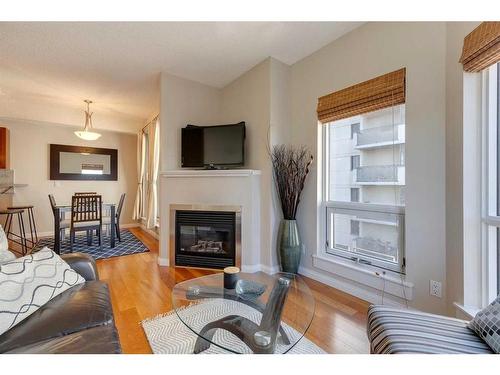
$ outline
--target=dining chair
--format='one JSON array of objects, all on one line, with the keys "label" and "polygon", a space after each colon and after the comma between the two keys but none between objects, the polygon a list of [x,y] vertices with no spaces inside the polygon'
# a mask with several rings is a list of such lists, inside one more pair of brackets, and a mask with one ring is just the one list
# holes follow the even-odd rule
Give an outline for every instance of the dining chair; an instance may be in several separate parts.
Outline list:
[{"label": "dining chair", "polygon": [[70,249],[72,252],[76,232],[85,231],[87,232],[87,244],[90,246],[92,242],[92,234],[95,229],[98,237],[99,248],[102,250],[102,197],[99,195],[74,195],[72,198],[71,214],[70,229]]},{"label": "dining chair", "polygon": [[[110,228],[111,230],[115,230],[116,236],[118,239],[120,243],[121,241],[120,228],[120,218],[126,194],[122,193],[115,213],[115,228]],[[111,224],[111,218],[110,216],[106,216],[104,217],[103,218],[103,224],[109,227]]]},{"label": "dining chair", "polygon": [[54,196],[51,194],[48,195],[52,211],[54,216],[54,221],[59,220],[59,234],[61,242],[64,238],[65,230],[70,227],[70,220],[58,215],[57,210],[57,205]]}]

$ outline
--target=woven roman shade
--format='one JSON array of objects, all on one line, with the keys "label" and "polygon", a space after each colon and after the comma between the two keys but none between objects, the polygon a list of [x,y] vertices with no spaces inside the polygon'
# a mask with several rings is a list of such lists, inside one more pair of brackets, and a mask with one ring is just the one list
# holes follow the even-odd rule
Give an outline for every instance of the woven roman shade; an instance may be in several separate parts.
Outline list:
[{"label": "woven roman shade", "polygon": [[469,72],[479,72],[491,65],[500,62],[500,22],[483,22],[469,34],[465,37],[462,54],[460,61],[463,65],[464,71]]},{"label": "woven roman shade", "polygon": [[319,98],[317,110],[319,121],[324,123],[354,116],[384,108],[400,104],[405,103],[405,80],[406,68],[398,70],[352,86]]}]

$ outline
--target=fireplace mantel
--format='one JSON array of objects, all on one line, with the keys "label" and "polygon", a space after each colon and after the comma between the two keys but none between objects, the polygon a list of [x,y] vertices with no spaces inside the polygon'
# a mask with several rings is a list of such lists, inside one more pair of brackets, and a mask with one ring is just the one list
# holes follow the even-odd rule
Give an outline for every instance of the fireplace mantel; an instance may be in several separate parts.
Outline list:
[{"label": "fireplace mantel", "polygon": [[160,173],[160,219],[161,223],[160,236],[160,255],[157,262],[162,266],[172,265],[172,252],[175,251],[170,241],[170,236],[172,220],[170,216],[172,208],[187,205],[194,207],[216,206],[237,207],[241,212],[241,269],[246,272],[254,272],[260,269],[261,236],[260,199],[260,186],[261,171],[248,169],[206,170],[182,169],[184,170],[170,170]]},{"label": "fireplace mantel", "polygon": [[182,170],[171,170],[160,173],[160,177],[176,178],[199,177],[247,177],[261,174],[261,170],[243,169],[235,169],[207,170],[187,169]]}]

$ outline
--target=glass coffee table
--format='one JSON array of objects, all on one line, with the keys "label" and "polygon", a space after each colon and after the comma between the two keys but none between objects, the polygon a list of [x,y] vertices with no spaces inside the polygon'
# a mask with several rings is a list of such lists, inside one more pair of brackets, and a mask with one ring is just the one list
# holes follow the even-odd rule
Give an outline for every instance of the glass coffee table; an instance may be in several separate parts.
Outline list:
[{"label": "glass coffee table", "polygon": [[259,272],[250,274],[246,273],[239,273],[239,278],[235,289],[224,289],[224,273],[213,274],[185,281],[177,284],[172,291],[173,306],[180,321],[197,335],[193,353],[200,353],[214,348],[232,353],[287,353],[298,343],[307,331],[313,319],[315,306],[314,297],[306,284],[299,275],[280,273],[272,275]]}]

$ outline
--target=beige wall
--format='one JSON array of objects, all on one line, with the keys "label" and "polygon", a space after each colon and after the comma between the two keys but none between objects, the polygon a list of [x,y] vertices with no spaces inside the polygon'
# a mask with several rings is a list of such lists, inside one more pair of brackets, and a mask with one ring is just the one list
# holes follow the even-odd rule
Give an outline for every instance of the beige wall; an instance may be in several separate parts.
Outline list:
[{"label": "beige wall", "polygon": [[201,125],[211,125],[215,124],[219,121],[220,101],[221,101],[220,90],[215,88],[182,78],[166,73],[162,73],[161,78],[160,126],[161,128],[160,136],[161,140],[160,145],[160,171],[179,169],[181,166],[181,129],[188,124]]},{"label": "beige wall", "polygon": [[[413,282],[415,286],[413,306],[431,312],[444,312],[446,303],[446,260],[445,221],[446,217],[445,194],[445,91],[446,23],[369,23],[355,30],[292,66],[291,79],[291,99],[293,134],[293,142],[300,144],[306,144],[317,154],[316,110],[317,98],[323,95],[403,67],[407,67],[406,142],[406,238],[407,280]],[[306,187],[299,213],[300,226],[307,250],[307,256],[303,258],[303,267],[312,269],[311,257],[322,244],[317,243],[318,223],[317,213],[318,199],[316,180],[318,171],[315,163]],[[444,290],[443,298],[437,298],[429,295],[429,279],[443,282]]]},{"label": "beige wall", "polygon": [[246,166],[251,169],[261,170],[260,185],[260,197],[261,209],[260,222],[261,226],[260,251],[260,263],[270,266],[271,226],[270,218],[271,210],[271,173],[268,150],[269,146],[270,108],[270,59],[266,59],[231,83],[222,90],[222,98],[221,117],[224,123],[232,123],[242,121],[246,121],[246,147],[245,152]]},{"label": "beige wall", "polygon": [[450,316],[456,312],[452,302],[464,303],[464,256],[463,252],[464,246],[463,183],[463,162],[464,158],[463,147],[464,131],[463,127],[464,75],[462,66],[459,62],[464,37],[476,27],[480,22],[449,22],[447,26],[446,73],[446,242],[447,298],[447,311]]},{"label": "beige wall", "polygon": [[[290,67],[274,59],[268,58],[222,89],[218,89],[167,74],[162,74],[161,111],[161,149],[162,171],[180,168],[181,145],[181,128],[189,124],[205,125],[224,124],[246,121],[246,133],[245,168],[261,170],[260,185],[261,215],[260,222],[261,230],[259,262],[267,270],[277,269],[277,257],[275,248],[277,227],[281,213],[275,194],[272,179],[272,172],[269,151],[271,145],[279,143],[290,133],[286,128],[289,124],[289,71]],[[167,231],[163,230],[162,244],[167,238]],[[169,193],[163,187],[161,196]],[[163,217],[169,213],[163,212]]]},{"label": "beige wall", "polygon": [[[27,183],[28,187],[18,188],[13,198],[13,204],[34,204],[38,230],[47,234],[53,230],[53,217],[47,194],[53,194],[57,203],[69,203],[72,195],[75,191],[95,191],[103,195],[103,201],[118,202],[121,193],[127,194],[121,220],[122,225],[133,223],[132,214],[137,184],[136,157],[136,135],[130,134],[102,131],[102,136],[98,141],[86,142],[76,137],[73,133],[77,128],[24,121],[4,120],[1,125],[10,129],[11,169],[15,170],[15,183]],[[49,144],[61,144],[83,146],[111,148],[118,149],[118,181],[60,181],[56,182],[49,180]]]},{"label": "beige wall", "polygon": [[[221,99],[220,90],[209,86],[162,72],[161,77],[160,116],[160,173],[169,170],[181,169],[181,129],[188,124],[201,125],[212,125],[218,123]],[[159,264],[164,265],[168,264],[168,254],[167,243],[170,229],[160,225],[160,251]],[[162,199],[167,196],[169,192],[164,180],[160,178],[159,210],[160,214],[160,222],[168,223],[169,210],[162,203]]]},{"label": "beige wall", "polygon": [[278,227],[282,214],[273,181],[273,174],[271,160],[269,153],[274,145],[287,142],[290,131],[290,113],[289,100],[290,66],[272,58],[268,58],[222,89],[222,98],[221,117],[224,123],[246,121],[247,136],[246,143],[246,163],[249,168],[261,170],[261,243],[260,262],[265,270],[278,270],[278,260],[276,246]]}]

